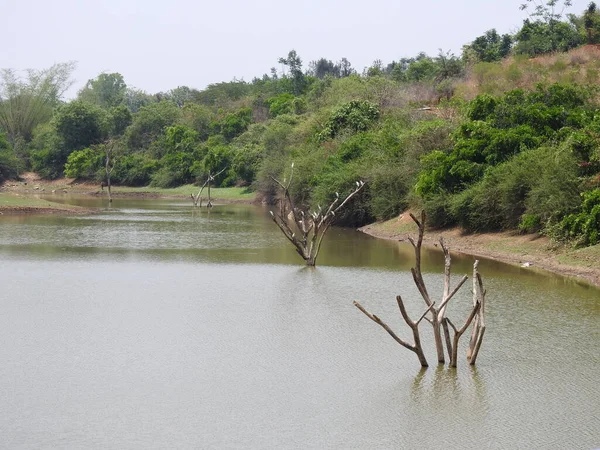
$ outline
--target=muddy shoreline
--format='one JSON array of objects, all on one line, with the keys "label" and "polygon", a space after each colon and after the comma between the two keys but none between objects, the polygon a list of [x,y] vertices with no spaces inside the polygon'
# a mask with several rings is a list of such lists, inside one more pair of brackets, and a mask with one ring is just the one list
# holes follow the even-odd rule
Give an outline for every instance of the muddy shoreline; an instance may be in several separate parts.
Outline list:
[{"label": "muddy shoreline", "polygon": [[[424,237],[423,244],[430,247],[437,246],[441,235],[451,253],[457,253],[471,255],[477,257],[490,259],[526,268],[541,269],[564,276],[571,277],[600,288],[600,252],[588,253],[585,248],[577,250],[564,247],[557,247],[546,237],[538,235],[522,235],[512,232],[473,234],[467,234],[456,228],[450,229],[428,231]],[[408,213],[388,222],[375,223],[361,227],[359,231],[377,238],[399,241],[407,241],[408,236],[416,236],[417,230],[415,226],[407,221]]]}]

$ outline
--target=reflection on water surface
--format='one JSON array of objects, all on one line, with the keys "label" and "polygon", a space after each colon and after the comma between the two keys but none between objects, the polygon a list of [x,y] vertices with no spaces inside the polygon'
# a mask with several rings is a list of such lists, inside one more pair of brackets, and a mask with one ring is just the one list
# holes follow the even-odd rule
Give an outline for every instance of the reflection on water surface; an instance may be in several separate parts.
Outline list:
[{"label": "reflection on water surface", "polygon": [[[408,270],[412,263],[412,250],[404,244],[377,240],[351,230],[333,229],[325,242],[317,269],[307,269],[262,208],[240,205],[216,206],[211,212],[193,211],[187,202],[116,199],[114,209],[85,217],[27,216],[0,217],[0,397],[0,428],[5,448],[368,448],[594,448],[600,446],[598,371],[600,332],[599,291],[560,277],[483,261],[480,266],[489,294],[488,331],[476,369],[460,361],[457,371],[433,368],[421,372],[416,359],[351,305],[356,299],[408,337],[393,298],[401,293],[416,315],[422,308]],[[441,292],[441,255],[430,250],[423,260],[429,283]],[[463,317],[471,298],[467,288],[453,302],[449,316]],[[456,257],[455,277],[471,271],[472,257]],[[89,207],[100,200],[86,199]]]}]

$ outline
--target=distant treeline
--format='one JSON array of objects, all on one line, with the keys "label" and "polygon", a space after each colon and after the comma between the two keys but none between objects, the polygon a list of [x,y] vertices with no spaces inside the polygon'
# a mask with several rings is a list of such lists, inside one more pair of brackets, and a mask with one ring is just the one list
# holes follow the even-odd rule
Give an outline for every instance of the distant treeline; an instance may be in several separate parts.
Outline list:
[{"label": "distant treeline", "polygon": [[271,177],[283,178],[293,161],[295,165],[294,195],[297,201],[313,205],[327,203],[336,192],[345,192],[359,179],[368,183],[342,221],[354,225],[392,217],[408,207],[425,207],[431,225],[441,227],[459,224],[471,231],[519,229],[525,232],[542,231],[558,239],[585,245],[598,243],[600,226],[600,106],[598,102],[599,50],[587,44],[600,44],[600,16],[593,2],[581,15],[564,15],[569,3],[527,1],[529,16],[517,33],[500,35],[493,29],[464,46],[461,56],[440,50],[436,56],[421,54],[386,64],[378,60],[359,73],[345,57],[336,62],[323,58],[309,63],[307,70],[295,50],[276,60],[286,70],[270,72],[249,82],[237,80],[209,85],[204,91],[183,86],[152,95],[128,86],[120,73],[103,73],[86,83],[72,102],[60,101],[69,86],[74,64],[59,64],[42,71],[28,71],[26,78],[9,69],[0,72],[0,179],[17,177],[22,170],[34,170],[45,178],[70,177],[100,182],[105,175],[103,145],[111,145],[117,155],[111,182],[124,185],[170,187],[195,182],[226,168],[215,182],[222,186],[248,186],[269,202],[277,193]]}]

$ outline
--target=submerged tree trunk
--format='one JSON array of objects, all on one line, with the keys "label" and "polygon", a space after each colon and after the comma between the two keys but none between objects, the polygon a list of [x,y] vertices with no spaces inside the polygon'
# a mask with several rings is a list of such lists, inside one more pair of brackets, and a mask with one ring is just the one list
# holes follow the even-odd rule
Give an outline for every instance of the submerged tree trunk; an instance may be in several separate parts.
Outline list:
[{"label": "submerged tree trunk", "polygon": [[202,207],[202,199],[201,195],[205,187],[208,187],[208,201],[207,208],[211,208],[213,206],[212,203],[211,195],[210,191],[211,187],[211,182],[215,180],[218,176],[226,170],[224,167],[222,170],[215,174],[213,174],[209,171],[207,179],[201,187],[197,195],[191,194],[190,195],[192,199],[193,205],[196,207]]},{"label": "submerged tree trunk", "polygon": [[[355,306],[368,317],[380,325],[399,343],[416,354],[422,367],[427,367],[427,362],[423,353],[418,327],[423,318],[432,325],[435,345],[439,364],[445,364],[445,354],[444,343],[449,356],[451,368],[457,366],[458,341],[474,320],[479,320],[479,325],[483,324],[483,303],[484,293],[481,278],[477,271],[478,261],[474,265],[474,276],[478,281],[478,289],[474,295],[474,302],[473,307],[464,325],[458,330],[446,315],[447,306],[449,302],[469,278],[465,275],[451,291],[451,257],[443,239],[440,239],[440,245],[443,251],[445,264],[444,275],[444,287],[441,301],[438,307],[432,299],[427,289],[421,270],[421,250],[425,228],[425,213],[423,212],[419,221],[412,213],[411,217],[418,227],[419,233],[417,240],[408,238],[415,251],[415,266],[411,270],[414,282],[418,289],[427,308],[418,321],[414,322],[408,316],[401,297],[397,297],[398,304],[404,321],[413,331],[414,344],[407,343],[397,336],[388,325],[375,315],[370,313],[357,302],[353,302]],[[476,331],[474,326],[474,335],[479,338],[472,338],[470,349],[470,363],[474,364],[485,328]],[[454,336],[451,341],[450,337],[449,325],[454,329]]]},{"label": "submerged tree trunk", "polygon": [[107,188],[109,204],[113,203],[112,202],[111,185],[111,174],[114,169],[115,165],[114,156],[114,141],[108,141],[104,144],[105,156],[105,167],[107,184]]},{"label": "submerged tree trunk", "polygon": [[467,353],[467,358],[472,366],[476,363],[476,362],[486,329],[484,316],[485,310],[485,300],[486,292],[483,287],[483,283],[480,275],[478,272],[478,261],[476,261],[473,270],[473,304],[479,304],[480,307],[475,317],[469,347]]},{"label": "submerged tree trunk", "polygon": [[307,266],[315,266],[323,238],[340,210],[364,187],[365,183],[357,180],[355,189],[348,194],[344,200],[338,204],[340,200],[339,193],[335,192],[335,198],[325,211],[319,206],[317,211],[310,212],[295,206],[289,192],[293,177],[294,164],[292,164],[289,182],[284,179],[283,183],[273,177],[272,180],[280,186],[283,195],[279,202],[279,214],[270,211],[273,220],[286,237],[295,247],[297,252],[304,260]]}]

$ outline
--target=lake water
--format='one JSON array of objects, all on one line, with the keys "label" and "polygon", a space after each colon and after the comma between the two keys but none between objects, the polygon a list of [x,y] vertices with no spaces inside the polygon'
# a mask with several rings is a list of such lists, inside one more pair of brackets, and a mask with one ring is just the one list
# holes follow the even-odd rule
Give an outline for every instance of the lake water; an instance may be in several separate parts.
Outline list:
[{"label": "lake water", "polygon": [[[476,368],[468,365],[464,357],[467,335],[462,338],[458,369],[437,368],[427,323],[422,326],[430,368],[422,372],[414,354],[401,347],[351,304],[356,300],[391,324],[403,338],[412,336],[397,311],[395,296],[401,293],[414,317],[424,309],[408,270],[413,264],[412,247],[402,243],[378,240],[352,230],[332,229],[326,238],[316,269],[307,268],[262,208],[243,205],[217,205],[211,212],[192,210],[189,202],[170,200],[115,200],[113,209],[89,216],[0,216],[0,449],[52,448],[349,449],[591,449],[600,447],[600,290],[561,277],[484,260],[479,266],[488,292],[487,331]],[[431,290],[440,296],[442,257],[437,251],[426,251],[423,266]],[[452,302],[448,314],[457,323],[463,322],[472,299],[468,283]],[[472,271],[472,256],[454,257],[455,281]],[[101,199],[67,199],[86,206],[101,206]]]}]

